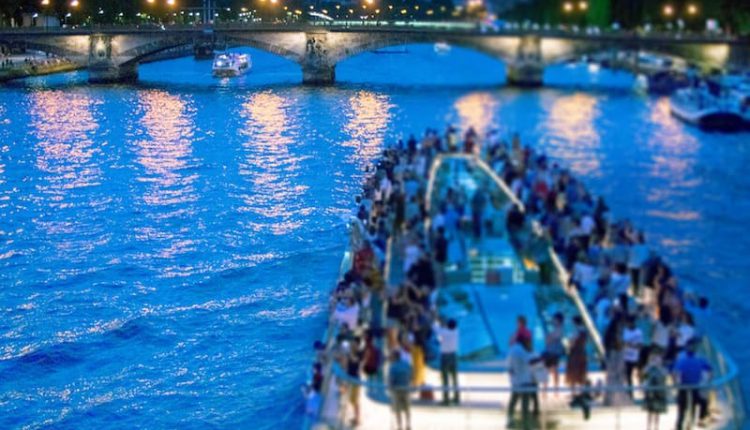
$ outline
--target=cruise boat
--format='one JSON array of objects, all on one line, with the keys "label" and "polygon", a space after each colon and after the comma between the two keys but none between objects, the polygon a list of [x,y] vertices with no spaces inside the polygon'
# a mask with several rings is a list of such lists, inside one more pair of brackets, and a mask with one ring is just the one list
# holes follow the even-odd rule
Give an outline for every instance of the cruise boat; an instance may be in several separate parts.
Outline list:
[{"label": "cruise boat", "polygon": [[439,55],[446,55],[451,52],[451,47],[448,43],[442,42],[438,42],[434,44],[433,48],[435,53]]},{"label": "cruise boat", "polygon": [[215,77],[220,77],[224,78],[229,77],[234,77],[242,75],[246,73],[250,70],[252,62],[248,54],[225,53],[216,55],[213,62],[212,72]]},{"label": "cruise boat", "polygon": [[[646,390],[655,389],[633,384],[632,390],[621,381],[610,379],[601,363],[608,357],[602,328],[590,305],[599,279],[584,279],[577,273],[571,274],[542,227],[542,215],[529,213],[517,194],[527,194],[507,173],[524,151],[519,146],[507,151],[489,150],[493,154],[504,153],[512,156],[476,155],[474,145],[465,145],[467,153],[429,152],[423,179],[411,172],[403,176],[405,192],[421,202],[421,214],[404,224],[386,215],[395,225],[392,234],[383,236],[384,223],[372,230],[362,223],[373,219],[366,213],[383,214],[382,194],[399,188],[394,183],[409,169],[401,160],[411,160],[405,150],[387,149],[370,174],[365,191],[357,200],[360,207],[350,221],[348,247],[343,256],[338,284],[332,293],[330,322],[322,340],[316,343],[311,383],[305,389],[305,429],[492,429],[507,428],[577,430],[628,429],[642,428],[647,420],[643,405]],[[509,373],[511,342],[520,338],[517,316],[526,316],[526,331],[534,352],[543,352],[555,321],[562,316],[565,338],[584,339],[583,346],[576,341],[576,357],[582,360],[589,384],[574,390],[564,383],[556,389],[538,382],[546,377],[534,373],[539,411],[527,419],[509,421],[507,411],[513,388]],[[447,253],[436,266],[436,285],[422,306],[430,308],[437,328],[444,321],[456,320],[459,332],[457,350],[459,395],[443,403],[445,379],[441,378],[441,358],[435,352],[435,335],[401,336],[397,333],[409,326],[399,322],[398,313],[404,311],[403,297],[424,294],[406,282],[419,283],[420,270],[412,271],[416,248],[430,244],[417,245],[418,240],[444,234],[448,237]],[[712,429],[740,429],[746,416],[736,365],[717,342],[708,336],[697,336],[690,345],[711,364],[712,372],[699,388],[710,395],[710,412],[700,420],[701,427]],[[388,384],[393,363],[410,360],[427,364],[410,383],[410,425],[395,425],[391,404],[402,404]],[[673,427],[678,413],[676,384],[657,386],[668,394],[666,409],[661,418],[664,428]],[[477,194],[484,205],[480,219],[448,213],[447,202],[463,202],[471,208]],[[636,309],[649,306],[648,300],[629,291],[618,300],[627,300]],[[562,381],[574,354],[572,345],[566,341],[567,357],[557,365]],[[696,322],[702,334],[709,323],[696,313]],[[529,159],[541,166],[545,155],[532,153]],[[600,252],[617,252],[611,243]],[[646,311],[642,316],[644,324],[653,317]],[[581,412],[582,406],[591,407],[590,414]],[[689,419],[688,428],[693,428],[697,420]]]},{"label": "cruise boat", "polygon": [[736,131],[745,128],[745,121],[737,107],[737,102],[730,97],[721,89],[710,90],[706,82],[697,87],[686,88],[676,92],[670,99],[670,109],[672,114],[683,121],[709,131]]}]

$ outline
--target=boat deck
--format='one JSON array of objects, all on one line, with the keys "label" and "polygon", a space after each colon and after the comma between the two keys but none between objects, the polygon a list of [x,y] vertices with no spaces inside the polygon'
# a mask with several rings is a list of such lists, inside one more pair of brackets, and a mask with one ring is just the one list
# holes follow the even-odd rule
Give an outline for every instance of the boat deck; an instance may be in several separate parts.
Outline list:
[{"label": "boat deck", "polygon": [[[517,315],[525,315],[533,338],[533,350],[538,353],[543,350],[547,323],[555,312],[563,312],[568,322],[572,316],[588,312],[580,303],[576,304],[562,284],[540,285],[537,267],[527,263],[512,247],[504,227],[476,239],[467,231],[461,231],[453,236],[449,251],[450,264],[438,293],[437,310],[443,316],[457,319],[460,332],[458,379],[461,390],[461,403],[457,406],[442,406],[441,376],[435,362],[427,364],[425,387],[432,391],[433,401],[417,400],[417,394],[412,395],[411,428],[420,430],[439,429],[503,429],[508,427],[507,414],[511,385],[507,369],[506,356],[516,325]],[[634,402],[616,406],[605,405],[602,392],[593,400],[590,419],[585,420],[581,409],[570,407],[571,393],[564,388],[559,393],[538,391],[541,415],[532,428],[547,429],[625,429],[644,428],[648,416],[640,403],[644,393],[636,392]],[[471,158],[451,158],[432,169],[435,179],[428,189],[437,199],[448,185],[464,187],[469,196],[480,185],[493,189],[492,193],[506,193],[472,165]],[[357,429],[397,429],[396,423],[382,378],[367,381],[360,393],[361,419]],[[331,388],[329,395],[334,401],[327,403],[332,409],[322,413],[328,416],[336,415],[337,428],[351,428],[352,411],[348,401],[348,393]],[[712,421],[703,428],[718,429],[732,428],[732,400],[718,390],[712,405]],[[403,278],[401,241],[396,238],[388,258],[389,285],[397,285]],[[590,345],[588,377],[594,387],[604,384],[606,375],[599,367],[600,359],[596,348]],[[660,415],[661,428],[674,428],[677,411],[676,403],[671,401],[665,414]],[[503,220],[507,201],[494,194],[492,208]],[[499,280],[490,284],[486,282],[488,271],[500,273]],[[565,360],[560,365],[560,381],[563,385]]]}]

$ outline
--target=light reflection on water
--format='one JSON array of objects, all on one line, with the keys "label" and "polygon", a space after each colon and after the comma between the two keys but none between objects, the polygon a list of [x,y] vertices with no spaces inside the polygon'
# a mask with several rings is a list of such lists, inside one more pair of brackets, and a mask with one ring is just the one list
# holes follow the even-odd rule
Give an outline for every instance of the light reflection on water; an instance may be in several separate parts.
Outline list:
[{"label": "light reflection on water", "polygon": [[287,234],[301,227],[303,219],[298,209],[301,200],[309,186],[297,182],[300,158],[290,152],[290,148],[296,144],[294,130],[298,127],[288,110],[294,110],[293,102],[270,92],[266,91],[249,96],[242,106],[241,115],[245,121],[239,133],[246,140],[242,143],[245,158],[240,162],[239,173],[253,184],[241,197],[245,205],[238,210],[258,216],[246,220],[247,227],[256,232],[269,228],[275,235]]},{"label": "light reflection on water", "polygon": [[143,196],[143,202],[148,205],[165,206],[193,202],[198,199],[194,185],[198,175],[185,170],[191,166],[192,152],[192,141],[194,137],[194,118],[195,112],[182,97],[162,91],[151,90],[139,93],[138,107],[141,117],[138,138],[135,143],[136,160],[144,169],[144,174],[136,179],[149,185],[149,189]]},{"label": "light reflection on water", "polygon": [[45,197],[55,201],[58,208],[68,190],[82,187],[98,185],[101,174],[101,168],[92,163],[92,157],[101,151],[91,138],[98,126],[93,114],[93,110],[96,103],[93,98],[84,93],[68,94],[62,91],[36,91],[30,99],[30,110],[32,133],[38,140],[37,144],[38,152],[36,163],[38,169],[48,174],[49,187],[41,190]]},{"label": "light reflection on water", "polygon": [[474,92],[460,98],[454,103],[454,108],[458,116],[458,125],[461,130],[467,130],[472,126],[481,137],[496,127],[495,112],[498,108],[500,101],[490,92],[485,91],[483,92]]},{"label": "light reflection on water", "polygon": [[561,96],[549,106],[549,128],[554,145],[549,152],[550,157],[568,160],[568,166],[574,173],[589,176],[598,176],[602,174],[599,148],[600,144],[600,136],[595,124],[600,113],[598,109],[599,98],[585,93],[575,93],[577,94]]},{"label": "light reflection on water", "polygon": [[[692,129],[670,118],[665,99],[640,98],[624,91],[473,89],[342,85],[328,89],[262,85],[280,74],[286,78],[299,70],[267,67],[262,54],[252,53],[259,66],[240,82],[218,83],[208,78],[210,64],[186,60],[140,67],[144,85],[129,87],[46,87],[42,84],[0,91],[0,297],[0,397],[4,399],[0,428],[52,426],[59,428],[91,429],[109,426],[171,428],[209,422],[223,428],[293,428],[299,425],[298,387],[307,374],[311,345],[324,327],[326,294],[335,279],[345,239],[342,219],[350,214],[364,171],[385,144],[432,126],[442,130],[447,119],[462,127],[473,125],[481,132],[498,127],[504,137],[517,130],[525,142],[544,150],[563,165],[571,167],[595,193],[606,195],[613,212],[645,228],[648,238],[698,290],[709,291],[718,308],[717,327],[736,336],[750,336],[741,323],[749,311],[746,300],[737,300],[750,276],[744,257],[750,253],[750,243],[740,240],[750,219],[750,182],[744,172],[750,158],[745,136],[708,135]],[[495,82],[498,64],[481,64],[481,56],[468,56],[473,67],[449,67],[462,63],[460,49],[432,64],[430,46],[413,66],[410,55],[394,56],[376,77],[427,65],[441,68],[442,78],[471,80],[475,72],[488,71],[481,81]],[[343,81],[361,80],[373,67],[374,54],[351,59],[336,71]],[[750,351],[730,344],[738,361],[750,361]],[[172,69],[179,69],[181,85],[165,83]],[[606,81],[608,72],[601,71],[595,80]]]},{"label": "light reflection on water", "polygon": [[360,171],[364,171],[381,151],[385,144],[385,135],[392,116],[390,111],[392,106],[387,95],[363,90],[358,90],[349,98],[346,112],[347,122],[343,128],[348,138],[341,144],[355,150],[352,154],[355,163]]}]

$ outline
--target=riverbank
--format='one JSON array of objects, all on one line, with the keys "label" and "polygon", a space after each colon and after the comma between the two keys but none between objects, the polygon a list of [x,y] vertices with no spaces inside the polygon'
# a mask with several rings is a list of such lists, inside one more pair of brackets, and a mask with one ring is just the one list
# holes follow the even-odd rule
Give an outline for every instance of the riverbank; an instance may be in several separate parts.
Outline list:
[{"label": "riverbank", "polygon": [[4,60],[12,62],[0,67],[0,82],[4,82],[19,79],[70,72],[82,69],[86,67],[58,58],[44,59],[34,59],[22,58],[18,55]]}]

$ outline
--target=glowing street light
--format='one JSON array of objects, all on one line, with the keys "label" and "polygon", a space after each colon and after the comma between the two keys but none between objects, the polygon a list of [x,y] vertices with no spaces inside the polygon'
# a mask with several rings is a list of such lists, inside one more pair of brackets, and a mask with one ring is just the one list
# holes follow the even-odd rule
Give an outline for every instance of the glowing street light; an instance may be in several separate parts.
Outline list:
[{"label": "glowing street light", "polygon": [[166,2],[168,6],[173,7],[176,5],[176,0],[167,0],[167,2]]},{"label": "glowing street light", "polygon": [[663,14],[667,17],[672,17],[674,14],[674,7],[671,5],[665,5],[663,8]]},{"label": "glowing street light", "polygon": [[44,6],[49,6],[50,2],[50,0],[41,0],[41,5]]},{"label": "glowing street light", "polygon": [[564,12],[569,13],[573,11],[573,4],[569,2],[565,2],[563,6],[563,8]]},{"label": "glowing street light", "polygon": [[79,0],[73,0],[70,2],[70,6],[76,8],[80,5],[80,4]]},{"label": "glowing street light", "polygon": [[578,4],[579,9],[582,11],[587,11],[589,6],[588,2],[586,1],[580,1]]},{"label": "glowing street light", "polygon": [[694,16],[698,14],[698,7],[694,4],[689,4],[687,8],[687,13],[692,16]]}]

